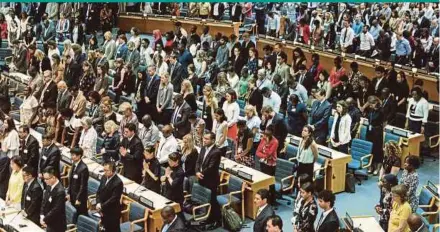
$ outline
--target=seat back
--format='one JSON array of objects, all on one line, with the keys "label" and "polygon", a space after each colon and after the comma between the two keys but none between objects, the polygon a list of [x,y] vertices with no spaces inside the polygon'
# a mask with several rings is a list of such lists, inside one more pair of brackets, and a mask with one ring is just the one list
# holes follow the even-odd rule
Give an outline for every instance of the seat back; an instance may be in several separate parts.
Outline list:
[{"label": "seat back", "polygon": [[424,186],[423,186],[420,193],[419,198],[419,205],[430,205],[433,200],[434,200],[434,196],[432,192]]},{"label": "seat back", "polygon": [[92,195],[97,193],[100,183],[99,181],[93,178],[89,178],[88,181],[88,195]]},{"label": "seat back", "polygon": [[357,137],[362,140],[367,140],[367,126],[365,125],[360,125],[359,128],[358,136]]},{"label": "seat back", "polygon": [[[372,148],[373,144],[369,141],[358,139],[354,139],[352,140],[351,149],[351,155],[353,160],[355,160],[360,161],[363,156],[367,155],[372,153]],[[365,160],[364,158],[363,162],[364,166],[368,164],[368,160]]]},{"label": "seat back", "polygon": [[74,206],[73,207],[69,201],[66,201],[65,205],[66,219],[67,224],[76,224],[78,215],[77,212],[76,208]]},{"label": "seat back", "polygon": [[[315,163],[320,166],[320,168],[324,167],[326,168],[328,164],[328,159],[322,156],[318,156],[318,157]],[[325,174],[324,170],[322,170],[318,173],[314,173],[317,175],[323,175]],[[316,179],[316,176],[315,177]]]},{"label": "seat back", "polygon": [[[241,191],[243,190],[243,180],[233,175],[230,175],[228,187],[228,192],[232,192]],[[241,199],[241,195],[238,195],[238,194],[234,196],[236,196]]]},{"label": "seat back", "polygon": [[298,151],[298,147],[289,143],[286,148],[286,159],[290,159],[291,158],[297,157]]},{"label": "seat back", "polygon": [[332,117],[331,115],[328,120],[328,136],[330,136],[333,123],[334,119],[333,115]]},{"label": "seat back", "polygon": [[384,134],[384,144],[388,142],[389,141],[393,140],[394,141],[400,145],[401,143],[402,138],[401,137],[390,132],[385,131]]},{"label": "seat back", "polygon": [[282,159],[277,159],[276,165],[275,178],[276,182],[279,182],[284,178],[288,176],[293,175],[295,163]]},{"label": "seat back", "polygon": [[210,202],[211,196],[211,190],[204,187],[197,183],[194,183],[192,189],[191,196],[191,200],[200,204],[205,204]]},{"label": "seat back", "polygon": [[[145,217],[145,213],[146,207],[136,202],[131,202],[130,204],[129,217],[129,221],[131,222],[139,219],[143,219]],[[142,222],[136,224],[140,226],[143,228],[144,228],[144,223]]]},{"label": "seat back", "polygon": [[81,215],[78,217],[77,226],[77,231],[82,232],[98,232],[99,230],[99,221],[93,219],[89,217],[83,216],[85,215]]}]

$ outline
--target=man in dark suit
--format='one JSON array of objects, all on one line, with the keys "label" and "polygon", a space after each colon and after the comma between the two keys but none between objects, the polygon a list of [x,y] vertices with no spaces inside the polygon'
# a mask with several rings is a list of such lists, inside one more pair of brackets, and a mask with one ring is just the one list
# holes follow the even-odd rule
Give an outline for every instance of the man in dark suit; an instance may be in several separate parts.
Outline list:
[{"label": "man in dark suit", "polygon": [[354,96],[353,90],[353,86],[349,83],[348,78],[346,75],[342,75],[340,78],[341,84],[335,87],[332,91],[332,95],[333,101],[334,103],[341,100],[344,101],[348,98]]},{"label": "man in dark suit", "polygon": [[72,96],[70,92],[67,88],[66,82],[62,81],[59,81],[57,85],[58,92],[57,101],[57,111],[59,111],[61,109],[65,109],[69,108],[72,100]]},{"label": "man in dark suit", "polygon": [[27,50],[23,43],[22,43],[18,40],[14,40],[13,42],[12,40],[13,50],[13,54],[12,63],[14,64],[15,68],[15,70],[21,73],[25,74],[27,70]]},{"label": "man in dark suit", "polygon": [[99,7],[97,3],[87,3],[85,7],[84,6],[85,11],[84,13],[85,19],[85,23],[87,31],[87,34],[96,34],[94,33],[98,30],[100,19],[100,11]]},{"label": "man in dark suit", "polygon": [[8,189],[8,185],[10,176],[10,158],[6,155],[1,155],[0,153],[0,198],[5,199],[6,199],[6,194]]},{"label": "man in dark suit", "polygon": [[44,229],[45,226],[47,232],[56,232],[65,231],[67,227],[66,221],[65,202],[65,191],[63,186],[55,174],[54,168],[48,166],[43,172],[44,181],[47,186],[44,192],[43,197],[41,208],[40,223]]},{"label": "man in dark suit", "polygon": [[168,156],[168,167],[166,168],[165,173],[161,178],[161,180],[164,184],[164,193],[162,193],[166,198],[170,200],[180,204],[182,207],[184,200],[183,187],[185,175],[180,162],[181,162],[179,153],[175,152]]},{"label": "man in dark suit", "polygon": [[179,56],[175,53],[172,53],[169,59],[170,63],[168,72],[170,75],[171,83],[173,84],[174,88],[174,92],[180,92],[181,86],[181,84],[183,81],[187,76],[187,72],[179,62],[178,63],[177,56]]},{"label": "man in dark suit", "polygon": [[378,97],[380,97],[382,92],[382,89],[386,87],[388,87],[388,81],[386,77],[385,76],[385,71],[384,67],[380,66],[377,66],[375,69],[376,76],[372,81],[371,85],[374,90],[374,94]]},{"label": "man in dark suit", "polygon": [[203,146],[200,151],[196,164],[196,175],[198,179],[200,185],[207,188],[211,190],[211,200],[210,202],[212,209],[209,221],[214,222],[213,227],[219,226],[220,218],[221,218],[220,207],[217,201],[217,188],[219,184],[220,179],[218,170],[220,165],[221,156],[224,155],[221,150],[216,147],[215,142],[215,134],[211,132],[207,132],[203,137]]},{"label": "man in dark suit", "polygon": [[313,128],[315,136],[315,141],[319,144],[324,145],[325,143],[328,131],[328,122],[331,112],[331,104],[325,99],[326,93],[326,89],[319,89],[315,94],[316,101],[312,105],[311,113],[310,114],[309,123]]},{"label": "man in dark suit", "polygon": [[277,93],[280,97],[281,98],[280,113],[282,112],[283,114],[286,112],[287,108],[287,103],[289,95],[289,86],[288,88],[287,83],[280,75],[276,74],[275,74],[273,78],[274,85],[273,86],[273,91]]},{"label": "man in dark suit", "polygon": [[80,76],[81,76],[81,69],[82,69],[81,65],[76,62],[73,58],[68,55],[66,57],[66,63],[64,73],[64,79],[69,89],[73,86],[78,85]]},{"label": "man in dark suit", "polygon": [[408,226],[410,228],[411,232],[429,232],[427,225],[425,225],[420,215],[414,213],[410,215],[407,220]]},{"label": "man in dark suit", "polygon": [[[250,78],[248,82],[248,88],[250,91],[248,102],[248,104],[254,106],[256,109],[258,114],[261,115],[261,111],[263,102],[263,95],[260,89],[257,87],[255,78]],[[247,68],[243,68],[244,71],[241,72],[247,72]],[[247,73],[244,75],[248,75]]]},{"label": "man in dark suit", "polygon": [[230,8],[229,10],[232,22],[239,22],[241,18],[242,14],[242,7],[241,3],[237,3],[239,2],[232,4],[230,4]]},{"label": "man in dark suit", "polygon": [[[158,92],[160,83],[160,78],[156,71],[156,67],[154,65],[150,65],[147,70],[148,74],[144,87],[142,87],[143,90],[141,94],[142,104],[139,105],[140,115],[141,116],[146,115],[144,114],[149,113],[154,121],[157,121],[158,118],[156,105],[157,97]],[[143,117],[139,117],[137,118],[141,118]]]},{"label": "man in dark suit", "polygon": [[185,223],[183,221],[180,217],[176,215],[174,208],[170,206],[165,206],[161,211],[161,216],[163,220],[163,225],[161,230],[159,231],[164,232],[182,232],[186,231]]},{"label": "man in dark suit", "polygon": [[175,109],[171,119],[171,124],[174,128],[175,133],[174,134],[176,138],[181,139],[187,134],[190,132],[191,128],[190,121],[189,123],[188,116],[189,116],[191,112],[191,108],[187,102],[186,102],[181,94],[177,94],[174,96],[175,108]]},{"label": "man in dark suit", "polygon": [[440,54],[439,56],[440,45],[440,41],[439,37],[434,37],[433,40],[432,45],[429,52],[428,53],[428,60],[427,65],[430,72],[438,72],[439,70],[439,60]]},{"label": "man in dark suit", "polygon": [[54,138],[52,134],[45,134],[42,138],[43,147],[41,153],[41,155],[39,163],[39,178],[42,179],[43,175],[42,171],[51,166],[54,170],[54,174],[59,180],[60,178],[60,171],[59,173],[60,167],[61,153],[58,147],[54,144],[53,140]]},{"label": "man in dark suit", "polygon": [[[264,131],[269,125],[272,125],[273,129],[273,136],[278,140],[280,144],[283,144],[286,138],[288,133],[287,128],[287,126],[282,115],[278,114],[273,110],[271,106],[264,106],[261,111],[262,111],[262,122],[260,128],[260,129]],[[283,147],[284,146],[278,146],[278,155]]]},{"label": "man in dark suit", "polygon": [[101,221],[103,228],[104,226],[105,231],[118,232],[120,231],[120,220],[122,207],[120,201],[123,191],[123,184],[120,178],[115,174],[116,166],[114,162],[109,162],[103,164],[104,170],[104,175],[101,180],[96,196],[97,205],[95,206],[101,215]]},{"label": "man in dark suit", "polygon": [[27,219],[31,220],[33,222],[40,227],[40,215],[41,205],[43,198],[43,191],[41,187],[36,178],[37,170],[30,166],[25,166],[22,171],[23,173],[23,178],[25,183],[23,187],[22,195],[21,200],[21,208],[25,214]]},{"label": "man in dark suit", "polygon": [[69,174],[69,187],[67,193],[68,195],[67,199],[69,199],[72,205],[76,208],[79,215],[86,215],[87,213],[88,184],[89,172],[87,165],[82,161],[83,149],[78,147],[76,147],[70,150],[72,162],[72,166],[71,170]]},{"label": "man in dark suit", "polygon": [[102,48],[98,49],[97,50],[96,56],[97,56],[94,66],[95,73],[98,66],[106,67],[106,69],[107,71],[109,67],[109,63],[106,57],[105,56],[105,50]]},{"label": "man in dark suit", "polygon": [[397,104],[396,100],[392,97],[390,93],[390,89],[387,87],[382,89],[382,105],[382,109],[384,117],[384,123],[393,125],[396,115],[397,108]]},{"label": "man in dark suit", "polygon": [[333,207],[335,202],[335,197],[333,193],[331,191],[327,190],[322,190],[318,195],[318,204],[319,206],[323,211],[318,221],[318,223],[316,227],[316,232],[334,232],[338,231],[339,227],[339,219]]},{"label": "man in dark suit", "polygon": [[26,125],[22,125],[19,129],[20,145],[21,145],[19,151],[20,156],[22,159],[24,164],[31,167],[35,170],[38,170],[39,154],[39,150],[40,148],[38,140],[33,136],[30,134],[30,130],[28,126]]},{"label": "man in dark suit", "polygon": [[274,211],[271,206],[267,203],[270,192],[266,189],[259,189],[255,195],[254,199],[254,203],[258,208],[256,215],[254,224],[253,229],[254,232],[265,232],[266,230],[266,223],[268,218],[275,214]]},{"label": "man in dark suit", "polygon": [[49,46],[49,45],[55,47],[57,46],[56,41],[55,43],[56,29],[54,23],[49,20],[47,16],[44,15],[42,19],[41,28],[41,39],[43,43],[43,48],[46,54],[47,54]]},{"label": "man in dark suit", "polygon": [[242,36],[243,40],[241,47],[242,48],[241,53],[241,54],[243,57],[243,59],[247,61],[249,57],[249,50],[251,47],[254,48],[256,47],[254,42],[250,40],[250,36],[248,32],[244,32]]},{"label": "man in dark suit", "polygon": [[121,143],[119,151],[121,156],[121,161],[124,167],[123,171],[123,175],[131,180],[135,181],[135,182],[140,184],[142,181],[143,156],[144,148],[142,142],[136,134],[136,125],[132,123],[128,123],[124,129],[124,137]]},{"label": "man in dark suit", "polygon": [[305,65],[301,64],[298,66],[299,72],[296,78],[299,84],[303,85],[306,89],[308,93],[310,93],[313,85],[314,83],[314,76],[310,75]]},{"label": "man in dark suit", "polygon": [[45,108],[47,104],[56,104],[58,92],[57,90],[57,86],[53,80],[52,76],[52,72],[49,70],[47,70],[43,72],[44,82],[44,86],[40,94],[39,103],[41,107]]}]

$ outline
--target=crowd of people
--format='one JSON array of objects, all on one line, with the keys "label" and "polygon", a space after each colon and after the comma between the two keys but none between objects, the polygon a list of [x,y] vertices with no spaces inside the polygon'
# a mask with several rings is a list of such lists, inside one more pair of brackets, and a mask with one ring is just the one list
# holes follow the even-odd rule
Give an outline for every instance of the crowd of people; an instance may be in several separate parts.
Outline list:
[{"label": "crowd of people", "polygon": [[[295,181],[296,197],[292,222],[296,231],[337,231],[339,220],[334,210],[335,196],[328,190],[318,192],[313,180],[313,168],[318,156],[318,143],[348,154],[351,141],[356,137],[363,117],[369,120],[367,140],[373,142],[373,163],[368,173],[379,176],[381,199],[375,209],[380,216],[381,226],[387,231],[417,231],[421,217],[414,214],[418,206],[416,191],[419,181],[416,169],[421,165],[417,156],[407,156],[401,180],[396,179],[401,166],[401,150],[395,142],[382,143],[385,125],[394,125],[422,134],[428,119],[428,97],[419,79],[410,90],[404,72],[381,66],[375,67],[375,77],[368,77],[360,71],[358,63],[352,62],[349,69],[343,68],[343,57],[336,56],[332,70],[325,70],[320,62],[320,54],[314,53],[309,61],[299,46],[293,52],[293,61],[289,64],[283,43],[263,47],[264,54],[259,55],[250,33],[239,35],[210,34],[210,26],[204,26],[202,35],[197,33],[197,27],[183,28],[180,21],[163,36],[160,30],[154,30],[151,41],[134,26],[129,32],[115,31],[118,13],[124,11],[153,10],[161,14],[179,15],[180,3],[139,4],[91,3],[2,3],[8,13],[0,18],[1,38],[7,39],[13,55],[9,66],[2,69],[31,76],[24,91],[15,96],[22,99],[18,117],[11,107],[5,74],[0,81],[0,98],[7,99],[1,104],[2,134],[0,168],[3,178],[0,184],[0,195],[7,203],[20,205],[29,219],[51,231],[62,231],[66,228],[64,203],[67,198],[80,214],[87,214],[87,180],[90,174],[82,158],[86,157],[103,162],[104,172],[97,195],[96,210],[101,214],[103,227],[108,231],[118,231],[123,187],[117,172],[183,206],[185,192],[189,194],[195,181],[211,191],[211,213],[208,220],[214,229],[221,225],[221,208],[217,200],[217,190],[220,183],[219,169],[221,156],[273,176],[276,170],[277,159],[286,159],[285,141],[288,134],[300,137]],[[294,32],[294,40],[334,48],[338,43],[343,51],[360,53],[368,57],[376,53],[386,60],[395,55],[396,63],[411,64],[438,70],[438,5],[434,3],[362,4],[295,4],[237,3],[229,5],[230,18],[235,21],[255,16],[260,32],[286,38]],[[281,231],[283,222],[271,207],[277,204],[273,185],[269,190],[259,190],[254,200],[258,208],[254,231]],[[188,3],[188,13],[195,17],[221,19],[227,6],[222,3]],[[68,177],[68,186],[62,186],[60,169],[61,155],[60,146],[69,147],[73,164]],[[162,212],[165,232],[177,225],[186,226],[181,215],[166,207]],[[29,133],[34,129],[43,135],[41,151],[37,139]],[[286,25],[280,25],[280,16],[290,7],[287,14]],[[315,226],[318,206],[324,211]],[[335,42],[336,31],[341,32],[340,43]],[[407,122],[396,119],[400,113]],[[332,125],[328,124],[331,114],[334,119]],[[13,119],[21,121],[18,128]]]}]

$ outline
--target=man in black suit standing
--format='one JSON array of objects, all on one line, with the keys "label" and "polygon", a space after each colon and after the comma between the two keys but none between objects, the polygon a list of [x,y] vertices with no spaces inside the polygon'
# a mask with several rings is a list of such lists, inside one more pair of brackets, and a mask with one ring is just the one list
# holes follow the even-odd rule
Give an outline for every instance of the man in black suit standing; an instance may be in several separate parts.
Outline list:
[{"label": "man in black suit standing", "polygon": [[181,84],[183,81],[187,76],[187,72],[184,68],[178,61],[178,56],[177,54],[173,52],[170,57],[169,60],[170,61],[168,73],[170,74],[171,83],[173,84],[174,88],[174,92],[178,92],[179,93],[181,89]]},{"label": "man in black suit standing", "polygon": [[212,208],[211,214],[209,220],[210,222],[214,222],[212,230],[213,229],[221,224],[219,224],[221,218],[220,207],[217,201],[217,188],[219,184],[220,179],[218,170],[219,170],[220,163],[222,155],[226,155],[221,152],[215,144],[215,133],[210,132],[203,135],[203,146],[200,151],[196,164],[196,175],[198,179],[200,185],[207,188],[211,190],[211,199],[210,203]]},{"label": "man in black suit standing", "polygon": [[[272,125],[273,129],[273,136],[278,140],[280,144],[283,144],[286,138],[288,133],[286,124],[283,117],[279,114],[276,113],[271,106],[264,106],[261,111],[262,113],[262,122],[260,126],[260,128],[263,132],[269,125]],[[278,146],[277,153],[279,154],[283,146]]]},{"label": "man in black suit standing", "polygon": [[381,98],[382,96],[382,106],[381,106],[384,116],[384,123],[394,125],[394,121],[396,116],[397,107],[397,103],[395,99],[391,96],[390,89],[387,87],[386,87],[382,89]]},{"label": "man in black suit standing", "polygon": [[270,192],[266,189],[261,189],[259,190],[258,190],[254,198],[254,203],[258,208],[256,215],[254,224],[253,229],[254,232],[265,232],[266,230],[266,225],[267,219],[275,214],[274,211],[271,206],[267,203]]},{"label": "man in black suit standing", "polygon": [[0,198],[5,199],[6,199],[6,194],[8,189],[8,185],[10,176],[10,159],[6,154],[4,155],[0,154]]},{"label": "man in black suit standing", "polygon": [[[139,106],[141,113],[140,111],[141,116],[145,115],[146,113],[150,114],[153,120],[153,121],[157,121],[157,111],[156,104],[157,98],[160,82],[160,78],[156,71],[156,66],[154,65],[150,65],[147,70],[148,74],[145,86],[141,95],[142,100],[146,103]],[[137,118],[141,118],[143,117],[139,117]]]},{"label": "man in black suit standing", "polygon": [[27,70],[27,59],[26,61],[27,55],[27,50],[24,44],[18,40],[14,40],[13,42],[12,40],[13,50],[12,62],[14,65],[15,71],[25,74]]},{"label": "man in black suit standing", "polygon": [[60,167],[61,153],[58,147],[54,144],[53,140],[54,138],[52,134],[44,134],[42,140],[43,146],[39,163],[39,178],[43,180],[43,175],[42,171],[51,166],[54,170],[54,174],[59,180],[60,178],[60,172],[59,174]]},{"label": "man in black suit standing", "polygon": [[82,160],[83,152],[83,148],[76,147],[70,150],[72,162],[72,166],[71,170],[69,174],[69,187],[67,193],[67,198],[76,209],[79,215],[87,215],[87,207],[88,189],[88,185],[89,171],[87,166]]},{"label": "man in black suit standing", "polygon": [[69,108],[72,100],[72,96],[70,92],[67,87],[67,85],[65,81],[59,81],[57,84],[58,93],[57,98],[57,105],[56,103],[57,110]]},{"label": "man in black suit standing", "polygon": [[124,169],[123,170],[123,176],[140,184],[142,181],[143,156],[144,148],[142,142],[136,134],[136,125],[132,123],[128,123],[124,129],[124,137],[121,143],[119,151],[121,156],[121,161],[123,164]]},{"label": "man in black suit standing", "polygon": [[191,129],[191,125],[188,119],[189,116],[191,112],[191,108],[187,102],[186,102],[181,94],[177,94],[174,96],[175,108],[175,109],[171,119],[171,124],[175,130],[174,129],[174,134],[177,139],[182,139],[185,135],[189,133]]},{"label": "man in black suit standing", "polygon": [[56,232],[65,231],[67,227],[66,221],[65,202],[65,191],[63,186],[55,174],[55,171],[53,167],[49,167],[43,170],[43,177],[45,182],[47,186],[45,190],[43,195],[43,199],[41,208],[40,223],[44,229],[45,226],[47,232]]},{"label": "man in black suit standing", "polygon": [[316,101],[312,105],[310,116],[309,123],[312,127],[314,131],[315,137],[315,141],[319,144],[324,145],[325,143],[328,132],[328,122],[331,112],[331,104],[325,99],[326,93],[326,89],[319,89],[315,94]]},{"label": "man in black suit standing", "polygon": [[169,206],[165,206],[161,211],[161,216],[163,220],[163,225],[161,231],[162,232],[182,232],[186,231],[185,224],[182,219],[178,216],[177,216],[173,207]]},{"label": "man in black suit standing", "polygon": [[335,202],[335,197],[333,193],[331,191],[327,190],[322,190],[318,195],[318,204],[319,206],[323,211],[316,227],[316,232],[334,232],[338,231],[339,227],[339,220],[338,216],[333,207]]},{"label": "man in black suit standing", "polygon": [[386,77],[385,76],[385,71],[384,67],[380,66],[377,66],[375,69],[376,76],[372,81],[371,85],[374,90],[374,94],[378,97],[380,97],[382,92],[382,89],[386,87],[388,87],[388,81]]},{"label": "man in black suit standing", "polygon": [[23,173],[23,178],[25,183],[23,187],[22,195],[21,200],[21,208],[25,215],[25,217],[33,222],[40,227],[40,215],[41,205],[43,198],[43,191],[41,187],[36,178],[37,172],[33,167],[29,166],[25,166],[22,171]]},{"label": "man in black suit standing", "polygon": [[249,57],[249,50],[251,47],[254,48],[256,47],[254,42],[250,40],[250,34],[248,32],[244,32],[242,36],[243,40],[241,47],[242,48],[241,52],[241,56],[242,54],[244,60],[247,61]]},{"label": "man in black suit standing", "polygon": [[101,215],[101,222],[105,230],[105,231],[118,232],[120,231],[120,225],[121,209],[122,209],[120,201],[123,191],[123,184],[120,178],[115,174],[116,166],[114,162],[109,162],[103,164],[104,170],[104,175],[101,180],[96,196],[97,205],[95,206]]},{"label": "man in black suit standing", "polygon": [[31,167],[35,170],[38,170],[39,154],[39,150],[40,148],[39,143],[35,137],[30,134],[30,130],[28,126],[27,125],[23,125],[19,127],[19,131],[20,145],[21,145],[19,151],[20,156],[22,159],[24,164]]},{"label": "man in black suit standing", "polygon": [[44,88],[43,86],[42,91],[40,94],[39,103],[42,108],[46,108],[46,105],[51,104],[56,104],[58,93],[57,86],[53,80],[52,76],[52,72],[49,70],[47,70],[43,72],[44,82]]}]

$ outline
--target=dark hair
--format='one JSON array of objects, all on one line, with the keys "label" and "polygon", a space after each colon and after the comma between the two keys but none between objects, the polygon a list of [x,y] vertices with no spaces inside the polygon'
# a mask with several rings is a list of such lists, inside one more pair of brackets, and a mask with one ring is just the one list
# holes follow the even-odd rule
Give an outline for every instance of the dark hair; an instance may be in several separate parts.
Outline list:
[{"label": "dark hair", "polygon": [[237,126],[239,127],[243,127],[246,126],[246,120],[240,120],[237,122]]},{"label": "dark hair", "polygon": [[410,155],[405,158],[407,163],[413,167],[414,169],[418,169],[420,166],[420,160],[418,156],[412,155]]},{"label": "dark hair", "polygon": [[42,136],[42,140],[53,140],[54,138],[54,134],[52,133],[47,133]]},{"label": "dark hair", "polygon": [[25,166],[24,168],[23,166],[22,172],[24,172],[32,176],[32,177],[36,177],[37,175],[37,171],[31,166]]},{"label": "dark hair", "polygon": [[82,158],[84,151],[83,153],[83,149],[79,147],[75,147],[71,149],[70,148],[70,153],[76,155],[81,156]]},{"label": "dark hair", "polygon": [[12,162],[18,166],[19,166],[20,170],[23,166],[23,161],[21,157],[19,156],[14,156],[11,158],[11,162]]},{"label": "dark hair", "polygon": [[150,40],[148,38],[144,38],[141,40],[149,45],[150,44]]},{"label": "dark hair", "polygon": [[23,132],[28,133],[30,133],[30,129],[29,126],[25,125],[22,125],[18,128],[21,128]]},{"label": "dark hair", "polygon": [[304,58],[305,60],[305,56],[304,53],[301,48],[298,47],[294,49],[292,53],[293,54],[292,56],[294,60],[298,57],[295,56],[295,52],[296,52],[298,53],[300,58]]},{"label": "dark hair", "polygon": [[237,99],[237,93],[231,88],[227,90],[227,95],[228,93],[231,97],[231,102],[235,102]]},{"label": "dark hair", "polygon": [[181,156],[180,153],[176,152],[172,152],[174,153],[169,154],[168,159],[173,160],[171,161],[176,162],[180,161]]},{"label": "dark hair", "polygon": [[287,61],[287,54],[283,51],[282,50],[279,54],[280,57],[285,61]]},{"label": "dark hair", "polygon": [[423,80],[419,79],[417,79],[416,81],[415,79],[414,85],[423,86],[424,84]]},{"label": "dark hair", "polygon": [[133,123],[127,123],[124,128],[125,128],[131,131],[136,132],[136,125]]},{"label": "dark hair", "polygon": [[418,96],[423,96],[423,92],[421,88],[419,87],[415,87],[411,89],[411,93],[415,91],[416,92]]},{"label": "dark hair", "polygon": [[261,198],[262,200],[266,199],[267,200],[269,196],[269,190],[265,189],[259,189],[256,194],[258,194]]},{"label": "dark hair", "polygon": [[310,182],[306,182],[301,185],[301,189],[302,189],[307,192],[310,193],[312,193],[313,195],[314,191],[314,185]]},{"label": "dark hair", "polygon": [[334,62],[338,62],[336,63],[340,64],[342,63],[342,59],[341,56],[337,56],[334,58]]},{"label": "dark hair", "polygon": [[195,113],[190,113],[188,117],[188,119],[197,119],[197,114]]},{"label": "dark hair", "polygon": [[283,222],[280,216],[276,215],[274,215],[270,216],[267,220],[268,221],[266,222],[271,221],[271,225],[274,227],[278,227],[282,232]]},{"label": "dark hair", "polygon": [[323,70],[319,73],[322,74],[324,77],[326,82],[327,80],[328,82],[329,74],[327,70]]},{"label": "dark hair", "polygon": [[271,90],[267,87],[265,87],[261,89],[261,94],[264,95],[270,92]]},{"label": "dark hair", "polygon": [[354,61],[350,64],[350,67],[353,69],[358,69],[358,63]]},{"label": "dark hair", "polygon": [[222,122],[227,120],[227,119],[223,110],[224,109],[219,108],[217,110],[216,108],[215,114],[216,114],[220,115],[220,119],[219,122],[222,123]]},{"label": "dark hair", "polygon": [[73,110],[69,108],[63,108],[59,110],[60,115],[67,118],[71,118],[73,115]]},{"label": "dark hair", "polygon": [[311,144],[312,144],[313,140],[313,133],[314,135],[313,131],[314,132],[312,127],[308,125],[306,125],[302,128],[307,128],[310,134],[310,135],[306,141],[305,141],[304,145],[304,149],[308,149]]},{"label": "dark hair", "polygon": [[317,198],[323,200],[325,202],[330,202],[330,207],[333,207],[335,202],[335,196],[331,191],[327,190],[324,190],[319,193]]},{"label": "dark hair", "polygon": [[16,130],[16,127],[12,117],[8,117],[6,120],[7,125],[8,123],[8,127],[5,131],[5,132],[9,132],[13,130]]},{"label": "dark hair", "polygon": [[117,171],[116,170],[116,166],[115,162],[111,161],[107,161],[109,162],[104,162],[103,166],[104,166],[108,165],[112,171],[113,172]]},{"label": "dark hair", "polygon": [[317,93],[321,96],[325,96],[326,94],[326,90],[322,88],[320,89],[319,89],[315,92]]},{"label": "dark hair", "polygon": [[144,150],[145,151],[149,153],[154,153],[155,151],[155,147],[153,146],[146,146]]},{"label": "dark hair", "polygon": [[55,169],[51,166],[49,166],[45,168],[42,172],[43,174],[46,173],[52,176],[55,176]]},{"label": "dark hair", "polygon": [[299,64],[298,66],[298,70],[306,70],[306,66],[303,64]]},{"label": "dark hair", "polygon": [[379,72],[384,73],[385,71],[384,67],[382,66],[377,66],[375,69],[376,72]]},{"label": "dark hair", "polygon": [[92,98],[97,102],[95,103],[99,103],[101,100],[101,95],[96,91],[93,91],[89,92],[88,96]]},{"label": "dark hair", "polygon": [[209,131],[210,132],[207,132],[203,135],[209,135],[210,137],[210,139],[214,140],[216,136],[213,132]]}]

